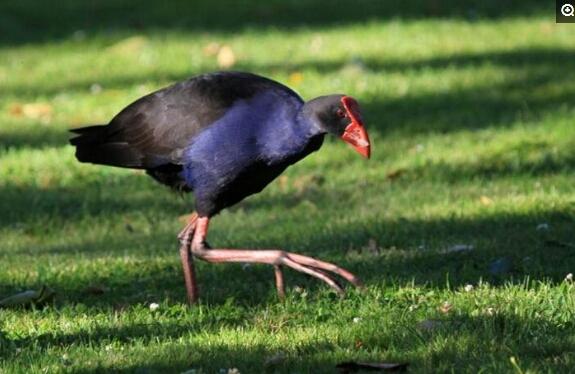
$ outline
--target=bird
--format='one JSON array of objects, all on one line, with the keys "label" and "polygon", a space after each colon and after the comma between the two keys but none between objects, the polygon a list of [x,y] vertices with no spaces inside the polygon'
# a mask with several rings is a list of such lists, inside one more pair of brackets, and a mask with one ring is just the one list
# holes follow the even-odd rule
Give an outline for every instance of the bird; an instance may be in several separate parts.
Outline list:
[{"label": "bird", "polygon": [[194,193],[194,208],[187,223],[178,236],[188,304],[198,303],[199,293],[194,258],[213,263],[235,262],[267,264],[273,266],[277,293],[282,300],[285,296],[283,269],[287,267],[323,281],[342,296],[345,291],[336,275],[361,289],[362,283],[356,275],[337,265],[311,257],[279,249],[246,249],[212,248],[206,241],[210,220],[221,211],[262,190],[289,166],[321,148],[325,135],[334,135],[350,145],[365,158],[370,158],[371,145],[358,102],[353,97],[341,94],[330,94],[305,101],[289,87],[271,79],[248,72],[222,71],[201,74],[165,87],[140,98],[123,109],[107,123],[71,129],[75,135],[69,141],[75,148],[75,156],[79,162],[143,170],[152,178],[176,191]]}]

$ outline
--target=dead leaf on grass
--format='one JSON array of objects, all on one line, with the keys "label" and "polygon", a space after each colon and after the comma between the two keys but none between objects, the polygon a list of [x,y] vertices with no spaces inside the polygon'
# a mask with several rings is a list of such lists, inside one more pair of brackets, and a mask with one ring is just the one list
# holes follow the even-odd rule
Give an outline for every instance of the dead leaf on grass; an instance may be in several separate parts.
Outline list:
[{"label": "dead leaf on grass", "polygon": [[492,199],[487,196],[484,196],[484,195],[480,197],[480,203],[485,206],[489,206],[493,204],[495,202]]},{"label": "dead leaf on grass", "polygon": [[219,50],[217,56],[217,63],[220,68],[225,69],[231,68],[231,67],[235,65],[236,61],[236,57],[234,52],[232,48],[227,45],[223,45]]},{"label": "dead leaf on grass", "polygon": [[304,78],[302,73],[300,72],[294,72],[290,74],[288,80],[290,84],[291,85],[296,86],[300,84],[303,80]]},{"label": "dead leaf on grass", "polygon": [[214,56],[216,56],[220,50],[221,46],[221,44],[216,42],[212,42],[203,47],[202,51],[204,55],[209,57]]},{"label": "dead leaf on grass", "polygon": [[351,361],[337,364],[336,367],[341,373],[351,373],[361,371],[371,371],[398,372],[402,372],[406,371],[409,364],[407,363],[397,363],[375,362],[355,362]]},{"label": "dead leaf on grass", "polygon": [[438,308],[439,311],[444,314],[448,314],[451,310],[453,308],[453,304],[450,303],[446,301]]},{"label": "dead leaf on grass", "polygon": [[406,173],[407,170],[403,168],[399,168],[391,171],[386,174],[386,179],[392,181],[397,179]]},{"label": "dead leaf on grass", "polygon": [[9,112],[11,116],[18,117],[24,117],[35,120],[40,120],[44,122],[50,122],[53,112],[53,107],[47,103],[40,102],[38,103],[25,103],[27,104],[16,103],[12,104],[9,108]]}]

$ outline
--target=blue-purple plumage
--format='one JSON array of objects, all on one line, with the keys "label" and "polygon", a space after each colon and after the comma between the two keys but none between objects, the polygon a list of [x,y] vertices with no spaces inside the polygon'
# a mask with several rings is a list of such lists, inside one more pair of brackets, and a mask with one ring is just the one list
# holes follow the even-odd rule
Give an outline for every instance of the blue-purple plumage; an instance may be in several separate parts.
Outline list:
[{"label": "blue-purple plumage", "polygon": [[299,98],[286,95],[282,92],[264,91],[250,99],[237,101],[222,117],[191,140],[190,144],[184,152],[182,177],[188,186],[193,190],[200,209],[205,205],[214,205],[205,209],[217,211],[242,199],[246,196],[260,191],[287,167],[319,147],[322,135],[320,130],[307,120],[299,115],[303,103]]}]

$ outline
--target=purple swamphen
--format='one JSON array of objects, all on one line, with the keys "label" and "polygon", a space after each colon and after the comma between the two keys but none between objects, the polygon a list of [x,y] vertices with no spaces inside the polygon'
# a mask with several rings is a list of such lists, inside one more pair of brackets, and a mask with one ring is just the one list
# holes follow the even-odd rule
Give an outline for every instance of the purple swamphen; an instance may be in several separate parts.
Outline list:
[{"label": "purple swamphen", "polygon": [[334,134],[350,144],[364,157],[370,157],[370,142],[363,124],[358,103],[353,98],[343,95],[322,96],[305,102],[293,91],[280,83],[254,74],[237,72],[217,72],[197,76],[142,97],[125,108],[107,124],[86,127],[70,130],[79,135],[69,140],[76,148],[76,158],[82,162],[145,170],[152,178],[178,191],[193,192],[195,199],[195,212],[178,237],[181,244],[180,251],[189,303],[195,303],[198,297],[193,257],[214,263],[225,262],[263,263],[274,266],[277,291],[280,297],[285,296],[282,265],[321,279],[342,295],[343,290],[330,273],[336,274],[357,286],[361,285],[359,279],[350,272],[335,265],[306,256],[275,249],[259,250],[211,248],[206,242],[209,220],[217,213],[251,195],[259,192],[288,167],[321,147],[325,134]]}]

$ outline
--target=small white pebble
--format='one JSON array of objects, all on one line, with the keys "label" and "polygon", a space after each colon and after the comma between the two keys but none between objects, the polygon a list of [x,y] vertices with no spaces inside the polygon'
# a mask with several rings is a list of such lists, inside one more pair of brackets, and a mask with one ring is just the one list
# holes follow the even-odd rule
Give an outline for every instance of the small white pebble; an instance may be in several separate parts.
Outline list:
[{"label": "small white pebble", "polygon": [[354,317],[353,320],[354,323],[359,323],[362,319],[359,317]]},{"label": "small white pebble", "polygon": [[549,230],[549,224],[547,223],[541,223],[537,225],[536,228],[537,231],[545,231]]},{"label": "small white pebble", "polygon": [[457,244],[447,248],[447,252],[465,252],[474,250],[474,246],[473,245],[463,244]]},{"label": "small white pebble", "polygon": [[228,368],[227,374],[240,374],[240,371],[236,368],[230,368],[229,370]]},{"label": "small white pebble", "polygon": [[572,273],[568,273],[565,278],[565,281],[568,282],[572,282],[573,280],[573,275]]},{"label": "small white pebble", "polygon": [[158,310],[157,309],[161,306],[157,303],[152,303],[149,305],[149,309],[152,311]]},{"label": "small white pebble", "polygon": [[98,94],[102,92],[102,86],[100,84],[96,83],[95,83],[90,86],[90,90],[91,94],[97,95]]},{"label": "small white pebble", "polygon": [[464,286],[464,290],[467,292],[469,292],[473,291],[474,287],[472,284],[467,284]]},{"label": "small white pebble", "polygon": [[195,369],[189,369],[189,370],[179,373],[181,374],[197,374],[197,370]]}]

